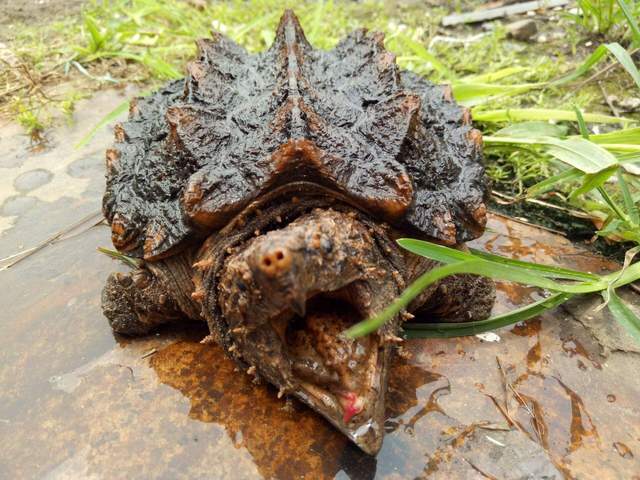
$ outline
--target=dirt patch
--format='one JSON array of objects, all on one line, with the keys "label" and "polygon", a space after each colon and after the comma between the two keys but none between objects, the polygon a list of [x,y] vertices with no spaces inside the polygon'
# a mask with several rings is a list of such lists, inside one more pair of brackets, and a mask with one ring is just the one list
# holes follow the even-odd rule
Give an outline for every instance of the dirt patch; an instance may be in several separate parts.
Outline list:
[{"label": "dirt patch", "polygon": [[79,13],[83,4],[85,4],[87,0],[23,0],[19,1],[11,0],[0,0],[0,39],[9,40],[14,36],[14,30],[18,24],[28,23],[31,25],[51,22],[52,20]]}]

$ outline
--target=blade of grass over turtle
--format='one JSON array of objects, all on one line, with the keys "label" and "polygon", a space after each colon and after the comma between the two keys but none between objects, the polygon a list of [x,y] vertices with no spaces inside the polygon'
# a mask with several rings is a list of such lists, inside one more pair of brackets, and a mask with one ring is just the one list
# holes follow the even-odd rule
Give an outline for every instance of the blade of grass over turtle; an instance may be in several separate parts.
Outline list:
[{"label": "blade of grass over turtle", "polygon": [[552,278],[558,278],[588,281],[593,280],[598,280],[600,277],[594,274],[548,265],[540,264],[514,259],[504,257],[475,249],[470,249],[474,256],[479,257],[494,262],[506,265],[530,270],[545,276]]},{"label": "blade of grass over turtle", "polygon": [[471,336],[518,323],[535,317],[562,304],[574,295],[566,293],[555,293],[546,298],[514,310],[479,321],[454,323],[429,323],[409,322],[402,325],[407,339],[421,338],[448,338],[462,336]]},{"label": "blade of grass over turtle", "polygon": [[441,245],[421,240],[406,238],[401,238],[396,241],[401,247],[415,254],[422,256],[447,264],[463,261],[473,260],[473,255],[466,252]]},{"label": "blade of grass over turtle", "polygon": [[640,319],[622,300],[615,291],[610,291],[608,297],[608,307],[613,316],[626,330],[634,339],[636,342],[640,343]]},{"label": "blade of grass over turtle", "polygon": [[410,302],[422,292],[426,287],[439,280],[455,273],[463,273],[465,262],[460,262],[443,266],[429,271],[422,275],[414,282],[393,302],[381,312],[375,316],[360,322],[347,329],[342,333],[348,338],[354,338],[366,335],[375,331],[386,323],[408,306]]},{"label": "blade of grass over turtle", "polygon": [[448,264],[463,261],[486,260],[497,264],[525,269],[550,278],[559,278],[588,281],[593,280],[599,280],[600,277],[596,275],[559,267],[539,264],[508,258],[475,249],[470,249],[470,252],[465,252],[429,242],[421,240],[406,238],[397,239],[398,244],[405,249],[415,254]]},{"label": "blade of grass over turtle", "polygon": [[428,286],[450,275],[464,273],[484,276],[498,280],[504,280],[539,287],[558,292],[573,293],[585,293],[596,292],[606,288],[607,283],[601,279],[591,280],[570,284],[556,282],[540,275],[534,274],[531,270],[504,265],[500,263],[479,259],[475,259],[446,265],[431,270],[422,275],[409,286],[400,296],[378,315],[358,323],[344,332],[347,337],[353,338],[368,334],[376,330],[399,313],[418,295]]},{"label": "blade of grass over turtle", "polygon": [[605,285],[600,276],[553,266],[539,264],[512,259],[473,249],[469,252],[464,252],[421,240],[411,239],[399,239],[398,243],[404,248],[413,253],[435,260],[450,264],[466,263],[470,271],[465,273],[474,273],[497,279],[507,280],[534,285],[553,290],[570,292],[581,284],[559,284],[548,279],[552,278],[579,280],[585,282],[581,288],[590,289],[592,283]]}]

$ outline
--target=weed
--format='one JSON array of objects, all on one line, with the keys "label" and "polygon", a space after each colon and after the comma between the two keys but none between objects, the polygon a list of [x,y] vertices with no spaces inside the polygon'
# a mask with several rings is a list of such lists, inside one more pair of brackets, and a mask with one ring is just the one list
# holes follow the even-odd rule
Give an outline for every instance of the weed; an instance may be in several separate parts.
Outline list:
[{"label": "weed", "polygon": [[640,11],[640,4],[634,0],[577,0],[579,10],[578,13],[571,15],[573,19],[584,28],[587,32],[597,34],[605,38],[620,40],[634,35],[634,18],[638,18]]}]

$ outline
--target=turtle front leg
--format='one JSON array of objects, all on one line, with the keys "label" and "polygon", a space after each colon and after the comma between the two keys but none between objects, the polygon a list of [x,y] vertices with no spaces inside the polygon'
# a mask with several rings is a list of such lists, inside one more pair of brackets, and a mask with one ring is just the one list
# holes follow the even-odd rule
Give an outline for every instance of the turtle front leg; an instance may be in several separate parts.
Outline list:
[{"label": "turtle front leg", "polygon": [[420,313],[426,313],[444,322],[465,322],[481,320],[489,318],[496,297],[495,284],[491,279],[475,275],[464,274],[450,276],[441,280],[429,298],[419,310]]},{"label": "turtle front leg", "polygon": [[102,309],[113,330],[118,333],[128,335],[144,335],[159,325],[174,321],[184,316],[176,302],[154,274],[143,267],[127,273],[112,273],[108,278],[102,293]]}]

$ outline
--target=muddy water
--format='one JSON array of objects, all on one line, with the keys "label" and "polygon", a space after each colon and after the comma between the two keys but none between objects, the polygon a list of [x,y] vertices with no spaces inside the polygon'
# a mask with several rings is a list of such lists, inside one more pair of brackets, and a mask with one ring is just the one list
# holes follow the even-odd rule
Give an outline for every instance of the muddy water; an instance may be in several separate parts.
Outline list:
[{"label": "muddy water", "polygon": [[[584,316],[577,322],[566,309],[499,332],[499,341],[490,342],[474,337],[446,340],[413,340],[406,343],[392,368],[384,445],[376,459],[362,454],[316,415],[294,400],[279,401],[271,387],[253,384],[250,377],[236,370],[217,347],[198,343],[206,333],[199,325],[169,329],[135,340],[114,337],[100,311],[100,289],[109,271],[125,267],[95,252],[95,246],[109,244],[107,228],[100,226],[79,231],[0,274],[0,440],[0,478],[95,479],[174,478],[356,478],[632,478],[640,472],[640,379],[640,355],[617,348],[603,356],[603,346],[623,340],[599,338],[606,334],[589,328]],[[493,217],[490,230],[478,244],[497,253],[603,272],[613,267],[552,234]],[[498,311],[539,298],[539,293],[531,289],[501,286]]]}]

